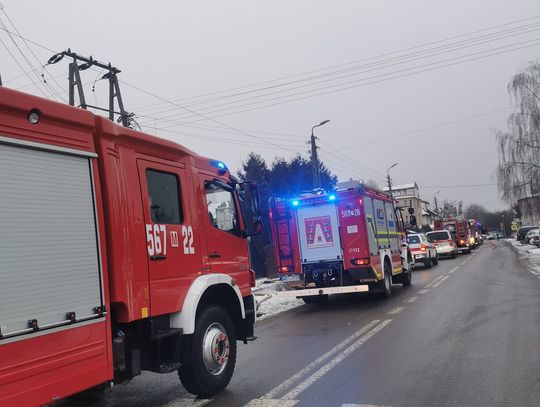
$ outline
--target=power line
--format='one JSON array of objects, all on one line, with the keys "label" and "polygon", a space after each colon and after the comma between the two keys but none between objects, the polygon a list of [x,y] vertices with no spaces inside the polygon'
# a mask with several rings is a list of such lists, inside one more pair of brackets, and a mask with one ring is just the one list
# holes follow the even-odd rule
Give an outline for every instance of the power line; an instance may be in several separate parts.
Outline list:
[{"label": "power line", "polygon": [[[125,85],[158,99],[175,105],[198,116],[211,121],[217,124],[230,129],[254,139],[264,142],[280,149],[285,149],[281,145],[273,143],[264,139],[247,132],[224,123],[188,108],[182,106],[174,102],[168,100],[152,93],[134,85],[121,81]],[[288,151],[293,151],[292,149]]]},{"label": "power line", "polygon": [[[230,108],[219,109],[215,111],[205,112],[210,118],[217,118],[250,111],[257,110],[292,102],[344,91],[400,78],[407,77],[447,67],[483,59],[493,56],[515,51],[529,48],[540,45],[540,38],[530,40],[493,49],[486,51],[478,52],[483,53],[494,51],[498,51],[486,55],[474,57],[429,68],[419,70],[412,72],[405,72],[445,61],[440,61],[402,70],[392,72],[335,85],[328,86],[279,97],[275,97],[264,101],[237,106]],[[182,125],[195,123],[201,121],[201,119],[189,121],[172,121],[177,125]],[[255,104],[263,103],[291,97],[293,98],[286,100],[253,107],[249,107]],[[386,78],[378,79],[363,83],[347,86],[354,83],[361,82],[371,79],[382,77],[393,74],[399,74]],[[213,115],[216,113],[242,107],[248,107],[245,109],[232,111],[223,114]],[[532,42],[536,41],[535,43],[500,51],[500,49]],[[447,61],[463,58],[469,55],[453,58]],[[308,93],[312,94],[305,96],[293,97]],[[184,119],[189,119],[196,116],[191,116]],[[312,92],[322,91],[316,94]]]},{"label": "power line", "polygon": [[479,187],[496,186],[499,184],[495,183],[490,183],[486,184],[471,184],[451,185],[444,185],[424,186],[419,186],[419,188],[432,189],[443,188],[462,188]]},{"label": "power line", "polygon": [[[307,75],[318,72],[322,72],[333,69],[347,66],[362,62],[397,54],[433,45],[442,43],[456,39],[508,26],[515,24],[533,20],[540,18],[540,15],[535,15],[527,18],[516,20],[502,24],[488,27],[478,30],[468,32],[454,36],[445,38],[438,40],[425,43],[411,47],[395,51],[385,53],[349,62],[318,69],[277,78],[247,85],[230,88],[182,98],[176,101],[180,101],[192,99],[196,99],[202,97],[253,87],[297,77]],[[160,104],[148,105],[146,107],[150,106],[163,105],[161,102]],[[137,110],[144,109],[145,106],[140,106]]]},{"label": "power line", "polygon": [[[530,25],[537,28],[523,31],[482,41],[475,39],[464,40],[457,43],[465,43],[474,41],[475,43],[463,46],[448,44],[444,46],[418,52],[412,54],[389,59],[334,72],[275,85],[268,87],[257,89],[235,94],[227,95],[217,98],[199,101],[185,105],[190,107],[219,100],[267,90],[275,88],[279,88],[297,83],[306,82],[313,82],[311,83],[306,83],[296,86],[278,90],[219,104],[215,104],[204,108],[205,110],[261,98],[276,94],[278,94],[337,80],[359,75],[365,73],[375,71],[424,59],[484,44],[540,30],[540,22]],[[174,108],[169,108],[158,113],[163,113],[175,110]],[[455,48],[439,52],[433,52],[451,47]],[[329,76],[335,76],[329,79],[317,80]],[[337,76],[338,74],[354,71],[345,75]],[[493,36],[501,33],[492,33],[487,36]],[[428,54],[426,55],[414,58],[419,54]],[[515,28],[507,31],[515,31],[519,28]],[[484,40],[486,35],[479,38]],[[338,86],[339,84],[333,85]]]},{"label": "power line", "polygon": [[404,137],[439,128],[475,119],[481,117],[500,112],[505,111],[512,109],[512,107],[508,107],[500,108],[477,114],[468,116],[434,125],[402,133],[395,135],[371,140],[364,143],[352,145],[345,147],[333,150],[334,151],[347,151],[386,141]]},{"label": "power line", "polygon": [[[9,22],[13,28],[25,45],[35,59],[39,63],[37,64],[42,64],[39,58],[28,44],[28,43],[20,33],[14,23],[5,10],[2,4],[0,2],[0,9],[6,17]],[[65,90],[59,82],[53,77],[50,74],[44,65],[41,65],[43,70],[48,73],[51,78],[62,91],[65,92]],[[48,84],[43,73],[41,75],[43,79],[45,84]],[[58,93],[57,89],[51,86],[53,92]],[[66,99],[62,96],[59,97],[66,102]],[[4,24],[1,25],[5,28],[8,27]]]}]

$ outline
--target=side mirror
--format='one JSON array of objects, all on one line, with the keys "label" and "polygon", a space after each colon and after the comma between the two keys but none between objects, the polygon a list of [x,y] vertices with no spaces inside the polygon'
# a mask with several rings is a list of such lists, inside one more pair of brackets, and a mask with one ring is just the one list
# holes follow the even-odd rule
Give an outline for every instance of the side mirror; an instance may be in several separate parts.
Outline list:
[{"label": "side mirror", "polygon": [[[413,214],[410,215],[410,219],[409,221],[410,225],[414,227],[415,226],[417,225],[417,220],[415,215]],[[412,209],[411,207],[410,209]]]},{"label": "side mirror", "polygon": [[262,218],[260,212],[259,188],[257,183],[248,181],[240,184],[244,200],[242,207],[244,222],[245,232],[244,234],[246,237],[258,234],[262,232],[263,226]]}]

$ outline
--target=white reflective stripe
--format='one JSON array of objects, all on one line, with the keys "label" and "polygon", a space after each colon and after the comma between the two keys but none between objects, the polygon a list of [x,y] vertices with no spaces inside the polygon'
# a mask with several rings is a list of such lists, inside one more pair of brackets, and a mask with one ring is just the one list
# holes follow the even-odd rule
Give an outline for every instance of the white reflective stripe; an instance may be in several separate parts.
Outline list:
[{"label": "white reflective stripe", "polygon": [[355,286],[333,287],[319,288],[296,290],[284,291],[277,294],[277,297],[296,297],[311,296],[331,294],[337,294],[359,292],[365,292],[369,291],[368,285],[357,285]]},{"label": "white reflective stripe", "polygon": [[217,273],[213,274],[202,275],[196,278],[192,284],[184,301],[181,311],[171,314],[170,319],[170,328],[181,328],[184,334],[191,334],[194,332],[197,307],[201,298],[209,287],[220,284],[226,284],[234,291],[238,299],[241,312],[241,318],[245,320],[245,309],[242,295],[238,287],[232,284],[232,278],[230,275]]},{"label": "white reflective stripe", "polygon": [[296,400],[292,400],[272,399],[253,399],[243,407],[293,407],[300,401]]}]

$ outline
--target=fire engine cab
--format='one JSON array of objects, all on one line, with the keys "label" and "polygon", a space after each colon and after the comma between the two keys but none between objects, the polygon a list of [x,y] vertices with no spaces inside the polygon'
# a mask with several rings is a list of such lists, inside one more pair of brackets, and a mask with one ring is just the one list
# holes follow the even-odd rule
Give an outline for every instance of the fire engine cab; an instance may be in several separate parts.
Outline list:
[{"label": "fire engine cab", "polygon": [[411,284],[412,257],[405,239],[401,211],[396,208],[390,196],[376,189],[361,185],[357,187],[330,193],[319,191],[291,199],[272,197],[270,203],[270,214],[275,260],[281,280],[289,283],[295,290],[287,291],[284,295],[300,297],[306,302],[314,302],[326,299],[329,294],[372,291],[386,297],[390,295],[393,283]]},{"label": "fire engine cab", "polygon": [[177,372],[186,389],[194,394],[208,396],[223,390],[230,381],[235,365],[237,340],[253,340],[255,310],[251,287],[254,283],[254,274],[250,268],[247,237],[256,232],[260,225],[256,184],[237,182],[222,162],[202,157],[180,145],[120,126],[91,112],[0,87],[0,406],[30,406],[50,403],[86,389],[109,382],[122,383],[146,370],[162,373]]}]

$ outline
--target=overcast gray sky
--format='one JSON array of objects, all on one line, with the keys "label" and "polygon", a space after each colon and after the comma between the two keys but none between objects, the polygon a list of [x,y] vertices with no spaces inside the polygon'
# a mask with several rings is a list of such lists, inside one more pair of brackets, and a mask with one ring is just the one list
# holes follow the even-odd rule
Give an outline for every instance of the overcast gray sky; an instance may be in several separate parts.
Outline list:
[{"label": "overcast gray sky", "polygon": [[[434,192],[441,190],[439,198],[482,204],[491,210],[504,207],[498,196],[496,185],[456,188],[436,186],[496,184],[494,173],[498,160],[494,128],[504,129],[511,104],[506,87],[510,77],[528,62],[540,58],[540,2],[536,0],[491,1],[481,0],[273,1],[164,1],[160,2],[124,1],[66,1],[28,2],[17,0],[1,0],[5,11],[22,35],[56,51],[68,49],[111,63],[121,69],[120,79],[176,104],[170,104],[122,84],[125,107],[139,115],[138,121],[145,130],[188,146],[200,154],[223,160],[235,171],[250,151],[257,151],[270,163],[276,155],[290,157],[298,152],[307,155],[310,127],[326,118],[332,121],[317,130],[322,161],[341,179],[373,179],[382,187],[387,166],[399,163],[391,172],[394,183],[418,182],[422,198],[432,201]],[[27,68],[10,38],[0,29],[0,71],[5,86],[41,94],[23,74],[4,46]],[[91,89],[98,72],[84,72],[88,102],[107,104],[107,83],[98,80],[94,99]],[[44,72],[51,86],[58,87],[51,76],[67,89],[67,61],[63,61]],[[33,52],[44,63],[52,53],[29,43]],[[398,53],[394,52],[488,28],[494,28]],[[244,88],[195,98],[191,97],[250,85]],[[19,42],[22,51],[37,65],[24,43]],[[0,19],[12,30],[6,15],[0,12]],[[205,116],[193,116],[180,105]]]}]

